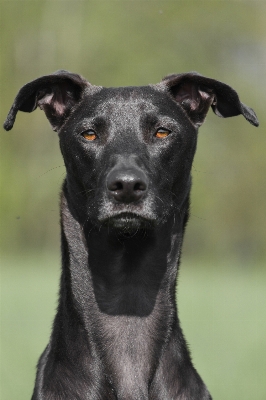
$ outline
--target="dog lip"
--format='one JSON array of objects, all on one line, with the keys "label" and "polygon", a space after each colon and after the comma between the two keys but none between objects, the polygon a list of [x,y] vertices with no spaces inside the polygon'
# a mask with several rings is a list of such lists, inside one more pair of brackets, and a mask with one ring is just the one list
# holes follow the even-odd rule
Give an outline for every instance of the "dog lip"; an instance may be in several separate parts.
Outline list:
[{"label": "dog lip", "polygon": [[149,226],[152,227],[155,223],[156,221],[154,217],[154,219],[149,216],[142,215],[138,213],[134,212],[124,211],[125,212],[114,213],[109,215],[105,217],[100,221],[102,224],[115,225],[134,225],[137,223],[141,225]]}]

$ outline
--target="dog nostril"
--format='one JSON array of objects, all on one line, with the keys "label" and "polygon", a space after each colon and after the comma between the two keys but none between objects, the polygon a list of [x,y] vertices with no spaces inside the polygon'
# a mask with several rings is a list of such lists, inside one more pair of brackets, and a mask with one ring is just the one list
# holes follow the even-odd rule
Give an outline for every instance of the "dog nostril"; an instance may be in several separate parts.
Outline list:
[{"label": "dog nostril", "polygon": [[116,182],[112,182],[108,185],[108,189],[111,191],[118,191],[123,190],[123,186],[122,182],[118,181],[114,181]]},{"label": "dog nostril", "polygon": [[134,185],[133,190],[136,191],[145,191],[146,189],[147,188],[145,183],[143,182],[138,182]]}]

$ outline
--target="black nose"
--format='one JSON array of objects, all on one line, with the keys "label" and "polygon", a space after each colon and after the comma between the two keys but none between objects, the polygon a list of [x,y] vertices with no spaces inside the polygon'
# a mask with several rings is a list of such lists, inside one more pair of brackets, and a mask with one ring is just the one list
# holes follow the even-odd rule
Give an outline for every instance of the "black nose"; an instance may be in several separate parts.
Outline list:
[{"label": "black nose", "polygon": [[129,169],[127,170],[114,170],[110,172],[107,178],[107,186],[108,192],[115,200],[119,202],[128,203],[135,202],[141,199],[146,192],[148,184],[146,175],[140,170]]}]

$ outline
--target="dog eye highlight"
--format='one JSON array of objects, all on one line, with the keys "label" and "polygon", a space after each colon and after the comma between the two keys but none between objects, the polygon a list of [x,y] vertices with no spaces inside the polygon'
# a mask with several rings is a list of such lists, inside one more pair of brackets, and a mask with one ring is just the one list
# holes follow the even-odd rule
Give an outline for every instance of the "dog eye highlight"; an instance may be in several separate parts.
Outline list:
[{"label": "dog eye highlight", "polygon": [[89,130],[82,133],[82,136],[87,140],[91,141],[95,140],[97,136],[96,135],[95,131],[94,131],[91,129],[89,129]]},{"label": "dog eye highlight", "polygon": [[160,128],[156,131],[155,135],[156,137],[161,139],[166,137],[172,132],[167,129],[164,128]]}]

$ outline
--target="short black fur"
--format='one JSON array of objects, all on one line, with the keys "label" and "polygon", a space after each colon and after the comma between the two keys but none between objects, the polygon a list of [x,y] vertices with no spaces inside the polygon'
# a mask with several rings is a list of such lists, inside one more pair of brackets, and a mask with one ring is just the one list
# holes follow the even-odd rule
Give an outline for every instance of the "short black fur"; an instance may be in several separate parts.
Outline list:
[{"label": "short black fur", "polygon": [[184,233],[189,213],[189,195],[191,187],[190,171],[196,147],[198,128],[203,122],[210,106],[218,116],[226,117],[241,114],[256,127],[258,122],[253,110],[241,103],[235,91],[223,83],[192,73],[167,76],[161,83],[144,87],[104,88],[91,85],[80,76],[63,70],[54,74],[42,77],[24,86],[18,93],[4,126],[7,131],[12,128],[18,111],[31,112],[38,106],[43,109],[53,128],[59,133],[60,146],[67,170],[61,196],[62,270],[58,310],[54,322],[50,341],[39,361],[33,400],[210,400],[211,396],[192,364],[188,349],[178,321],[175,293],[177,275]]}]

